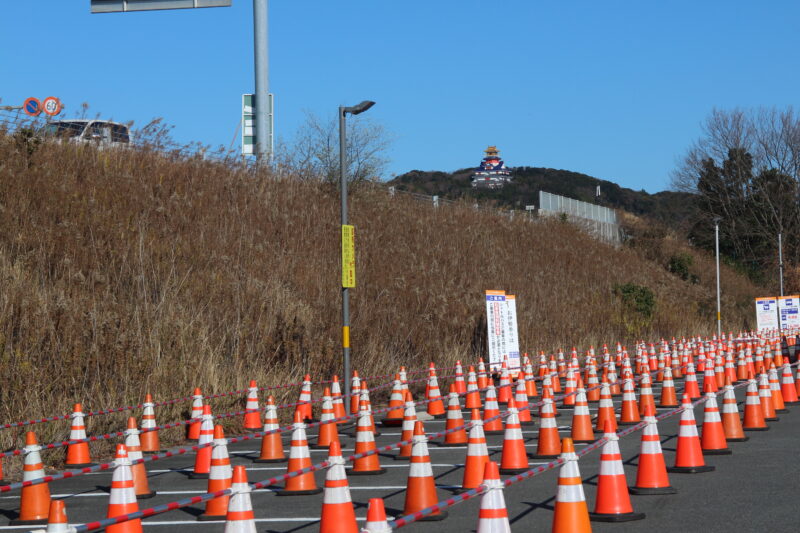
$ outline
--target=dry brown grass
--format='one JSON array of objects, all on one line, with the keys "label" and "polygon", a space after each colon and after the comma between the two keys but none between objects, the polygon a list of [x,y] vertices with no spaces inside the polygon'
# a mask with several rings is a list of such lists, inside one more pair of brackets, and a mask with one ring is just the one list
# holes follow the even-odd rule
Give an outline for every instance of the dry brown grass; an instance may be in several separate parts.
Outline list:
[{"label": "dry brown grass", "polygon": [[[97,152],[85,146],[42,145],[30,154],[10,137],[0,135],[0,373],[0,421],[13,421],[68,411],[74,401],[91,410],[139,402],[147,391],[159,400],[188,395],[196,385],[208,393],[243,388],[251,377],[266,386],[298,380],[307,370],[317,378],[339,371],[340,319],[338,193],[325,185],[250,173],[205,161],[177,161],[151,153]],[[480,350],[484,329],[483,289],[498,288],[517,294],[523,351],[536,351],[633,339],[618,319],[620,303],[612,291],[615,284],[632,282],[652,288],[658,305],[651,326],[636,334],[649,337],[710,333],[713,328],[713,278],[696,285],[684,283],[634,249],[615,249],[587,237],[571,225],[555,221],[532,223],[462,206],[435,209],[365,186],[353,192],[351,218],[357,229],[357,288],[352,291],[354,366],[366,374],[392,371],[401,363],[417,368],[430,360],[474,359]],[[725,293],[751,297],[756,289],[728,270],[723,281]],[[93,431],[122,426],[121,415],[88,421]],[[45,441],[66,435],[66,422],[39,427]],[[747,326],[747,313],[732,305],[729,326]],[[187,414],[183,405],[159,411],[159,422]],[[4,430],[0,436],[3,447],[19,444],[20,431]],[[218,412],[238,405],[234,399],[214,403]]]}]

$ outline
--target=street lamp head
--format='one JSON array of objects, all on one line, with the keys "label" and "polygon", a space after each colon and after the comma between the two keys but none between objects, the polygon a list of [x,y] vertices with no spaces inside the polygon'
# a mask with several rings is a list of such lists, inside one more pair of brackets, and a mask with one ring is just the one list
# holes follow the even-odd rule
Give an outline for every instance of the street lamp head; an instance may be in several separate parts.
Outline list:
[{"label": "street lamp head", "polygon": [[357,115],[366,111],[374,105],[375,105],[375,101],[370,101],[366,100],[354,106],[346,107],[343,108],[343,112],[346,114],[348,113],[352,115]]},{"label": "street lamp head", "polygon": [[712,219],[715,225],[718,225],[722,219],[722,217],[718,216],[714,216],[713,219]]}]

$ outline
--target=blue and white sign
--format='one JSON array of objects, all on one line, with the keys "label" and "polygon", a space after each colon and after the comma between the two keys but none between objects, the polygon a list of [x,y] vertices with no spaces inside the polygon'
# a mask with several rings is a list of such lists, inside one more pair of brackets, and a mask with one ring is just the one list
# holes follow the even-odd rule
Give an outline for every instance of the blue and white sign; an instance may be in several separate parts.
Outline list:
[{"label": "blue and white sign", "polygon": [[778,306],[780,321],[780,329],[794,329],[800,326],[800,296],[794,295],[790,296],[778,297]]},{"label": "blue and white sign", "polygon": [[504,291],[494,290],[485,291],[487,317],[487,343],[489,354],[489,362],[491,370],[496,370],[500,368],[504,360],[508,357],[509,369],[520,368],[520,359],[516,307],[516,303],[514,295],[506,295]]},{"label": "blue and white sign", "polygon": [[775,330],[779,328],[778,307],[777,297],[763,297],[761,298],[756,298],[755,301],[757,324],[757,328],[759,331],[768,330]]}]

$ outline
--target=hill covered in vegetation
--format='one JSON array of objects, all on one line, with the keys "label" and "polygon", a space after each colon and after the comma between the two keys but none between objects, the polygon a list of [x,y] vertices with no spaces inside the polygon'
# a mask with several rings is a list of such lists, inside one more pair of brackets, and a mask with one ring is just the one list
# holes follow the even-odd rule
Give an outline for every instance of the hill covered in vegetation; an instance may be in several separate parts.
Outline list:
[{"label": "hill covered in vegetation", "polygon": [[[686,222],[693,216],[696,209],[694,196],[687,193],[665,191],[653,194],[622,187],[615,183],[572,171],[535,167],[518,167],[511,170],[515,181],[498,190],[473,190],[469,180],[474,169],[464,169],[453,172],[423,171],[415,170],[396,177],[389,184],[403,190],[453,199],[466,198],[495,202],[501,206],[523,209],[527,205],[538,205],[539,190],[626,211],[657,221],[682,232],[687,229]],[[598,185],[601,191],[600,198],[595,197]]]},{"label": "hill covered in vegetation", "polygon": [[[244,389],[251,378],[263,387],[294,382],[307,372],[319,379],[341,371],[339,195],[334,186],[211,161],[136,150],[98,150],[86,145],[37,144],[0,132],[0,370],[7,379],[0,391],[0,420],[13,421],[66,412],[74,402],[83,402],[85,411],[138,403],[148,391],[159,401],[189,394],[195,386],[207,393]],[[571,224],[557,220],[532,221],[458,203],[437,208],[365,183],[352,189],[351,219],[356,228],[356,288],[351,291],[353,366],[366,375],[394,372],[400,364],[420,368],[432,360],[444,365],[459,358],[470,362],[485,353],[485,289],[503,289],[517,295],[522,350],[534,352],[672,336],[712,333],[716,324],[713,258],[664,235],[639,240],[637,246],[613,247],[593,239]],[[759,291],[746,279],[725,267],[722,278],[725,327],[734,330],[752,326],[752,297]],[[124,414],[91,418],[93,432],[124,424]],[[64,426],[42,425],[41,441],[63,438]],[[185,417],[184,408],[165,406],[158,411],[164,421]],[[18,444],[24,431],[0,435],[2,447]],[[296,401],[295,392],[287,389],[275,399]],[[225,409],[223,398],[214,409]]]}]

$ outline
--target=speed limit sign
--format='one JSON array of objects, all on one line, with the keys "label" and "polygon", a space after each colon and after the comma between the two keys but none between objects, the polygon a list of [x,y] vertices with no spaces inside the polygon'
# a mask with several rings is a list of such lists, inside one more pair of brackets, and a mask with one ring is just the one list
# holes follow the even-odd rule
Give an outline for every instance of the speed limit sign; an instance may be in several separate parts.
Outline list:
[{"label": "speed limit sign", "polygon": [[43,100],[42,104],[42,108],[45,113],[50,116],[56,115],[60,113],[62,109],[62,104],[58,98],[50,96]]}]

